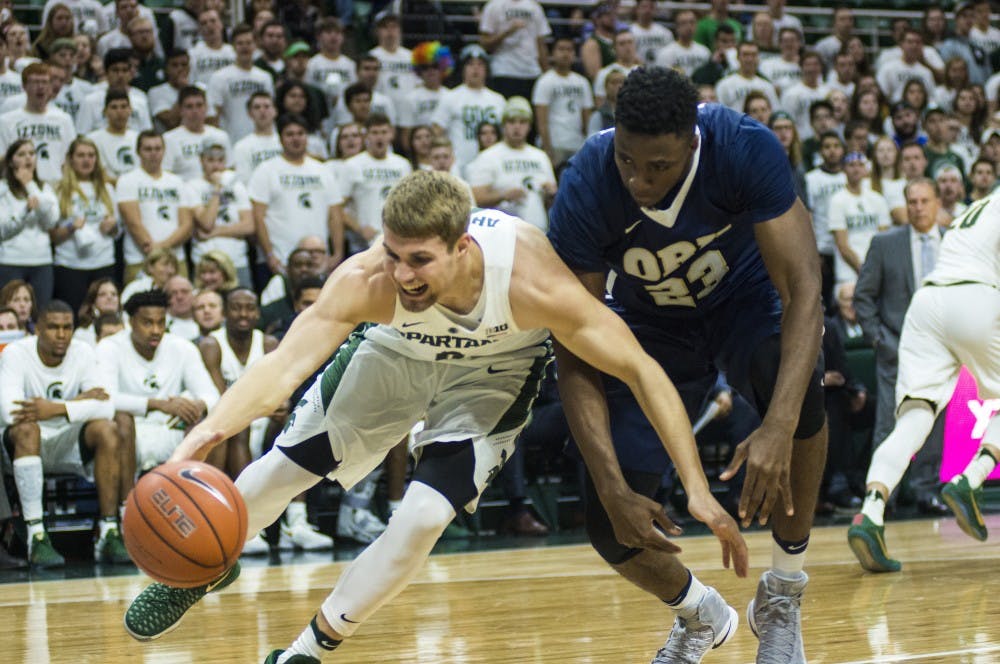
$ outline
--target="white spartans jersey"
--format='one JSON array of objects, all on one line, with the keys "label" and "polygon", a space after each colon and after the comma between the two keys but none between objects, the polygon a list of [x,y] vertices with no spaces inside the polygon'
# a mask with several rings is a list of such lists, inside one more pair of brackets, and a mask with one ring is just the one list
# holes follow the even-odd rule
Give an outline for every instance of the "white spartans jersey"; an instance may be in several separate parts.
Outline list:
[{"label": "white spartans jersey", "polygon": [[245,364],[239,360],[229,343],[225,328],[221,328],[210,333],[216,340],[220,347],[220,364],[221,372],[227,388],[237,381],[250,366],[264,355],[264,349],[263,345],[264,335],[260,330],[253,330],[252,334],[250,350]]},{"label": "white spartans jersey", "polygon": [[364,151],[344,161],[340,172],[342,179],[340,183],[345,197],[351,197],[358,222],[363,226],[380,232],[382,219],[382,212],[387,196],[393,186],[412,171],[409,161],[396,154],[389,153],[382,159],[376,159],[368,152]]},{"label": "white spartans jersey", "polygon": [[22,109],[11,111],[0,116],[0,150],[5,151],[10,144],[19,139],[31,139],[36,150],[38,178],[46,182],[54,182],[63,178],[61,170],[66,153],[77,132],[69,115],[57,108],[50,105],[44,113],[38,114]]},{"label": "white spartans jersey", "polygon": [[422,312],[408,312],[397,299],[394,316],[391,324],[372,327],[366,333],[367,338],[413,359],[478,365],[496,364],[506,356],[541,356],[546,352],[542,345],[549,335],[546,329],[520,330],[514,320],[509,299],[509,290],[515,252],[517,219],[496,210],[473,210],[468,231],[482,250],[484,265],[483,285],[479,301],[471,313],[460,315],[437,304]]},{"label": "white spartans jersey", "polygon": [[[827,224],[830,232],[841,230],[847,231],[848,244],[862,262],[865,260],[872,238],[881,231],[889,228],[892,224],[888,206],[883,196],[877,192],[863,188],[859,196],[845,188],[831,196],[828,208]],[[838,282],[854,282],[858,276],[838,251],[835,255],[835,274]]]},{"label": "white spartans jersey", "polygon": [[[124,174],[117,182],[118,203],[134,201],[139,203],[141,221],[154,242],[164,240],[178,228],[180,208],[192,208],[196,203],[189,187],[176,175],[167,171],[162,171],[160,177],[154,178],[140,167]],[[130,234],[126,233],[124,244],[124,256],[127,264],[137,264],[143,261],[144,255]],[[174,253],[182,262],[185,258],[183,246],[174,247]]]},{"label": "white spartans jersey", "polygon": [[19,408],[14,401],[38,398],[66,403],[67,417],[60,417],[42,422],[60,424],[113,417],[114,409],[111,400],[72,400],[80,393],[95,387],[103,386],[98,371],[97,359],[93,349],[85,343],[75,340],[70,343],[65,356],[58,366],[51,367],[42,363],[37,350],[37,337],[32,336],[21,339],[7,346],[0,357],[0,377],[3,383],[3,395],[0,401],[0,418],[5,426],[13,423],[12,411]]},{"label": "white spartans jersey", "polygon": [[1000,289],[1000,196],[991,196],[969,206],[965,213],[954,220],[944,236],[933,271],[924,280],[924,284],[948,285],[966,282],[976,282]]},{"label": "white spartans jersey", "polygon": [[526,194],[519,200],[504,200],[497,204],[503,211],[516,216],[544,231],[548,229],[548,219],[545,207],[543,185],[556,182],[551,162],[543,151],[528,144],[516,149],[502,141],[481,152],[468,168],[468,182],[473,188],[489,184],[495,191],[503,191],[513,188],[521,188]]},{"label": "white spartans jersey", "polygon": [[828,217],[829,203],[834,194],[846,187],[846,177],[843,172],[833,173],[828,173],[817,167],[805,175],[807,204],[811,213],[817,247],[820,254],[831,255],[835,252],[834,243],[828,227]]}]

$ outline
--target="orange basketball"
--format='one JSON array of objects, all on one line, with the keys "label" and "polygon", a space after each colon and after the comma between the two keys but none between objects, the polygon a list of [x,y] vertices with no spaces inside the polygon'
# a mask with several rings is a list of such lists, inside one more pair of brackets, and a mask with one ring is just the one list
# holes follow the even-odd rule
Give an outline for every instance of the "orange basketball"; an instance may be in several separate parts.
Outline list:
[{"label": "orange basketball", "polygon": [[174,587],[194,587],[204,585],[217,578],[237,561],[245,542],[247,529],[247,511],[242,497],[231,480],[221,471],[205,463],[188,460],[158,466],[142,477],[128,496],[123,521],[123,539],[130,556],[137,566],[155,580]]}]

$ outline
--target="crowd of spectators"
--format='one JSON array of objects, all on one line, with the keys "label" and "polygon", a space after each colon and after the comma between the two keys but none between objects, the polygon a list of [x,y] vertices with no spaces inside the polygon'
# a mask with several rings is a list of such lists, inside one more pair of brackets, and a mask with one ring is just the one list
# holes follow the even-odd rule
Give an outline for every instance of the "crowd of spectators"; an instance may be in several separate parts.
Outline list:
[{"label": "crowd of spectators", "polygon": [[[1000,30],[991,25],[989,1],[958,2],[950,13],[929,6],[920,22],[892,20],[893,47],[876,49],[857,33],[851,8],[833,8],[831,33],[810,44],[799,18],[775,0],[757,14],[733,15],[726,0],[668,13],[653,0],[638,0],[627,9],[606,1],[552,25],[537,0],[490,0],[478,9],[478,39],[465,45],[406,40],[397,2],[373,17],[367,33],[346,0],[324,12],[308,3],[255,0],[247,7],[247,23],[233,25],[221,0],[190,0],[159,18],[135,0],[48,0],[35,35],[7,9],[0,9],[0,335],[11,346],[0,357],[0,417],[4,426],[4,457],[32,537],[46,539],[41,523],[41,473],[67,469],[96,479],[101,500],[97,558],[121,559],[115,514],[136,473],[166,458],[188,425],[201,418],[231,381],[222,360],[241,368],[280,339],[297,313],[314,302],[324,279],[347,255],[366,249],[380,231],[381,207],[390,188],[414,168],[447,171],[467,182],[472,202],[515,214],[544,230],[561,169],[590,134],[613,126],[617,92],[630,71],[639,66],[675,67],[697,82],[702,99],[748,115],[771,129],[787,152],[800,195],[811,211],[829,315],[828,357],[852,342],[878,352],[878,406],[844,366],[828,367],[831,413],[842,432],[875,423],[875,443],[889,430],[895,339],[910,293],[934,262],[942,231],[971,203],[990,195],[997,183],[1000,136],[998,107]],[[856,507],[856,469],[865,467],[864,452],[839,460],[828,476],[827,503]],[[239,472],[288,413],[278,413],[258,427],[255,442],[223,450],[213,461],[233,474]],[[368,485],[351,501],[349,535],[365,541],[382,527],[369,519]],[[513,531],[536,534],[545,530],[523,507],[523,479],[511,489]],[[249,321],[266,335],[266,349],[245,332]],[[913,252],[868,251],[893,241]],[[933,197],[933,220],[914,200]],[[294,507],[288,521],[305,523],[304,508]],[[893,291],[891,278],[904,279],[910,290]],[[11,516],[0,490],[0,521]]]}]

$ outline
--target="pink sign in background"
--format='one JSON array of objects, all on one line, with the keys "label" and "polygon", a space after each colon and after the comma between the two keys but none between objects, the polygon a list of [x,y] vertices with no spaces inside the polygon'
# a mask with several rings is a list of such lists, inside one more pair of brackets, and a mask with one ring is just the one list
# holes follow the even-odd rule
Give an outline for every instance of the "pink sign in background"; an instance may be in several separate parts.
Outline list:
[{"label": "pink sign in background", "polygon": [[[979,398],[977,384],[972,375],[963,367],[961,370],[955,391],[946,409],[943,454],[940,473],[941,482],[946,482],[965,469],[978,448],[990,416],[1000,409],[1000,398],[984,401]],[[990,474],[990,479],[1000,479],[1000,465]]]}]

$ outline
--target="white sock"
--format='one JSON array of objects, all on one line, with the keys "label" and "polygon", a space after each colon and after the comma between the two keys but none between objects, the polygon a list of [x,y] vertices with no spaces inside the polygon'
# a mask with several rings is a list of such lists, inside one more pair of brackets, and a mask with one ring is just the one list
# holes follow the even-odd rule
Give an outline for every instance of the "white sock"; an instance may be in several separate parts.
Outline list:
[{"label": "white sock", "polygon": [[371,616],[377,609],[400,593],[419,571],[440,535],[455,516],[455,511],[445,497],[434,489],[420,482],[412,482],[403,499],[401,506],[392,517],[386,530],[354,560],[342,574],[333,591],[322,604],[323,615],[336,632],[346,638],[351,636],[365,619]]},{"label": "white sock", "polygon": [[307,522],[307,518],[306,503],[303,501],[294,501],[289,503],[286,509],[286,521],[289,526],[303,522]]},{"label": "white sock", "polygon": [[786,550],[772,534],[772,571],[780,578],[787,580],[797,580],[804,569],[808,539],[803,542],[793,543],[786,543],[786,546],[797,545],[794,550]]},{"label": "white sock", "polygon": [[884,485],[890,494],[898,485],[912,458],[922,446],[933,427],[935,415],[930,405],[923,401],[908,400],[901,405],[894,429],[875,451],[867,475],[866,486],[876,483]]},{"label": "white sock", "polygon": [[124,515],[126,507],[126,503],[122,502],[119,507],[118,510],[118,518],[120,522],[124,520]]},{"label": "white sock", "polygon": [[884,526],[884,519],[885,501],[877,490],[871,490],[866,494],[862,508],[861,513],[878,526]]},{"label": "white sock", "polygon": [[689,570],[690,582],[683,596],[667,604],[677,612],[690,612],[696,609],[703,599],[708,589]]},{"label": "white sock", "polygon": [[[23,517],[26,522],[41,521],[43,514],[42,496],[44,484],[42,462],[40,456],[24,456],[13,461],[14,478],[20,499]],[[35,533],[29,532],[29,539]],[[43,530],[40,525],[38,531]]]},{"label": "white sock", "polygon": [[993,456],[990,451],[985,448],[981,448],[969,464],[963,473],[972,489],[977,489],[984,483],[986,479],[993,471],[997,464],[997,460]]},{"label": "white sock", "polygon": [[104,517],[98,520],[99,532],[99,540],[103,540],[109,531],[118,529],[118,524],[115,517]]},{"label": "white sock", "polygon": [[277,664],[283,664],[296,655],[304,655],[312,657],[318,660],[322,660],[325,654],[334,650],[340,645],[341,641],[333,641],[320,631],[315,616],[310,623],[293,643],[277,660]]}]

